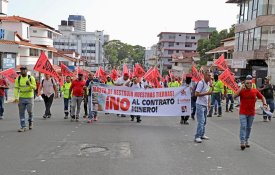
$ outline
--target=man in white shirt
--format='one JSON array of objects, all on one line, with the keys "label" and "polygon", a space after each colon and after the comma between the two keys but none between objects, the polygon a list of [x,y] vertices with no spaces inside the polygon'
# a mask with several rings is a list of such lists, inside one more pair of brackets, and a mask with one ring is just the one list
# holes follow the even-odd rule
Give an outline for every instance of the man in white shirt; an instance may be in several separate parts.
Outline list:
[{"label": "man in white shirt", "polygon": [[128,86],[129,82],[130,82],[129,78],[129,74],[128,73],[124,73],[123,76],[122,76],[116,80],[114,84],[116,85],[114,86]]},{"label": "man in white shirt", "polygon": [[[141,82],[138,82],[138,77],[134,76],[136,77],[133,77],[132,82],[129,83],[129,87],[134,89],[141,88],[142,88]],[[139,115],[131,115],[130,118],[131,116],[131,121],[134,121],[135,116],[138,124],[139,123],[143,120],[139,119],[142,117]]]}]

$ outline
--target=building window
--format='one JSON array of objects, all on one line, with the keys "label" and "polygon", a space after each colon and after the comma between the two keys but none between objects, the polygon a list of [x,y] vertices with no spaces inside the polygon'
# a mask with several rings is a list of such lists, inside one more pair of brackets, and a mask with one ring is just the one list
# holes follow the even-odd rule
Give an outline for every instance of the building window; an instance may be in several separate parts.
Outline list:
[{"label": "building window", "polygon": [[254,50],[253,49],[253,43],[254,33],[254,29],[250,29],[248,35],[249,39],[248,40],[248,51]]},{"label": "building window", "polygon": [[176,53],[179,53],[179,50],[176,50]]},{"label": "building window", "polygon": [[253,49],[255,50],[260,48],[261,36],[261,27],[257,27],[259,28],[255,28],[254,35],[254,41],[253,39],[254,48]]},{"label": "building window", "polygon": [[248,20],[251,20],[252,19],[253,5],[253,1],[255,0],[248,0]]},{"label": "building window", "polygon": [[179,45],[179,42],[177,42],[176,45]]},{"label": "building window", "polygon": [[247,21],[248,19],[248,0],[245,0],[244,3],[244,19],[242,20]]},{"label": "building window", "polygon": [[248,37],[249,39],[248,34],[249,36],[248,30],[247,30],[243,32],[244,34],[244,35],[243,39],[244,37],[243,42],[243,51],[247,51],[248,47]]},{"label": "building window", "polygon": [[269,0],[268,10],[268,14],[271,14],[269,15],[274,14],[275,14],[275,0]]},{"label": "building window", "polygon": [[173,42],[169,42],[168,46],[170,47],[174,47],[174,43]]},{"label": "building window", "polygon": [[190,39],[190,36],[186,36],[186,39]]},{"label": "building window", "polygon": [[72,43],[69,45],[73,46],[76,46],[76,43]]},{"label": "building window", "polygon": [[262,32],[261,38],[261,42],[260,46],[261,44],[260,48],[264,50],[266,49],[269,44],[274,43],[275,43],[275,26],[263,26],[262,29],[261,34]]},{"label": "building window", "polygon": [[244,37],[243,32],[240,32],[239,37],[239,44],[238,51],[243,51],[243,35]]},{"label": "building window", "polygon": [[48,38],[52,39],[53,37],[53,33],[50,31],[48,31]]},{"label": "building window", "polygon": [[33,30],[33,33],[37,33],[37,30]]},{"label": "building window", "polygon": [[191,36],[191,39],[196,39],[196,37],[195,36]]},{"label": "building window", "polygon": [[267,15],[268,7],[268,0],[259,0],[258,7],[258,16],[265,15]]},{"label": "building window", "polygon": [[255,19],[257,17],[258,5],[259,0],[253,0],[253,6],[252,15],[252,19]]},{"label": "building window", "polygon": [[168,50],[168,53],[169,55],[174,53],[173,50]]},{"label": "building window", "polygon": [[179,63],[175,62],[175,66],[178,66],[178,64]]},{"label": "building window", "polygon": [[244,3],[240,4],[240,10],[239,19],[239,23],[242,23],[244,19],[244,4],[242,4]]},{"label": "building window", "polygon": [[48,51],[48,58],[53,58],[53,53],[50,51]]},{"label": "building window", "polygon": [[27,38],[29,38],[29,27],[27,27]]},{"label": "building window", "polygon": [[192,44],[185,44],[185,47],[192,47]]},{"label": "building window", "polygon": [[168,62],[171,62],[173,60],[170,58],[169,57]]},{"label": "building window", "polygon": [[95,47],[95,44],[93,43],[89,43],[88,46],[91,47]]},{"label": "building window", "polygon": [[175,35],[169,35],[169,39],[175,39]]},{"label": "building window", "polygon": [[235,36],[235,42],[234,47],[234,51],[238,51],[239,41],[239,33],[236,33]]},{"label": "building window", "polygon": [[39,56],[39,50],[38,49],[34,49],[30,48],[30,56]]}]

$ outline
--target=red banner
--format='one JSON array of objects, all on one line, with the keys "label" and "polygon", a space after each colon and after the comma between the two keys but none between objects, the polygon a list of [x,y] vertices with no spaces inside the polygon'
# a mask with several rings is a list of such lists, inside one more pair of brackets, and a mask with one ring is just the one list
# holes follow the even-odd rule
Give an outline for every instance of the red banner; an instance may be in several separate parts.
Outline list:
[{"label": "red banner", "polygon": [[63,83],[62,79],[54,69],[52,65],[48,59],[44,52],[41,52],[41,54],[38,60],[37,61],[36,65],[34,66],[34,70],[39,71],[37,72],[43,73],[49,75],[53,77],[58,81],[61,86],[63,85]]},{"label": "red banner", "polygon": [[234,77],[229,69],[225,70],[219,77],[219,78],[224,84],[226,86],[233,90],[235,93],[239,88],[236,82],[235,83],[235,79]]},{"label": "red banner", "polygon": [[61,63],[61,72],[63,76],[67,76],[74,77],[75,75],[74,76],[73,72],[71,72],[67,66]]},{"label": "red banner", "polygon": [[134,75],[138,77],[143,77],[145,74],[145,72],[143,68],[138,64],[136,64],[134,70]]},{"label": "red banner", "polygon": [[192,67],[192,80],[196,82],[198,82],[203,79],[203,75],[202,74],[198,72],[197,68],[196,68],[194,64]]},{"label": "red banner", "polygon": [[8,80],[13,83],[15,83],[15,79],[19,76],[18,75],[14,69],[11,68],[1,72],[0,73],[0,74],[6,78]]},{"label": "red banner", "polygon": [[155,88],[160,88],[161,86],[160,87],[160,83],[158,79],[158,78],[162,78],[158,76],[160,75],[157,68],[155,68],[153,69],[149,72],[148,70],[148,73],[144,76],[144,80],[145,79]]},{"label": "red banner", "polygon": [[227,70],[228,68],[228,66],[225,60],[224,55],[223,53],[214,63],[216,65],[220,68],[224,70]]}]

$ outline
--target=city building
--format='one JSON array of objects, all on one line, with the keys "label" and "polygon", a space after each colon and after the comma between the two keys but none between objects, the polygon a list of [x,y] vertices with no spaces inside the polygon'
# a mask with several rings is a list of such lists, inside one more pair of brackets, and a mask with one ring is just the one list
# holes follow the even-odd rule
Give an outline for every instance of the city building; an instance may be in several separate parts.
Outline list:
[{"label": "city building", "polygon": [[9,1],[7,0],[0,0],[0,15],[7,15],[8,13],[8,5]]},{"label": "city building", "polygon": [[74,27],[76,32],[77,31],[81,31],[85,32],[86,30],[86,20],[84,16],[80,15],[69,15],[68,20],[68,22],[72,24]]},{"label": "city building", "polygon": [[159,59],[158,61],[161,66],[160,71],[170,69],[172,68],[172,55],[177,54],[175,55],[180,55],[183,53],[189,53],[196,52],[198,40],[201,39],[208,38],[211,33],[216,29],[212,27],[209,27],[209,21],[205,20],[199,20],[195,22],[195,33],[173,32],[162,32],[158,35],[159,39],[158,46],[158,55]]},{"label": "city building", "polygon": [[153,46],[145,50],[145,55],[144,64],[146,69],[149,69],[150,67],[154,67],[157,63],[158,58],[157,53],[158,53],[157,50],[157,45],[153,45]]},{"label": "city building", "polygon": [[28,66],[31,70],[33,68],[37,61],[42,51],[47,55],[52,63],[53,53],[57,51],[53,46],[53,37],[60,36],[61,34],[51,27],[41,22],[30,19],[25,18],[18,16],[0,16],[0,68],[2,69],[15,68],[22,65]]},{"label": "city building", "polygon": [[54,38],[54,47],[59,50],[66,51],[71,51],[79,53],[81,57],[82,58],[86,60],[86,64],[87,68],[88,69],[93,71],[96,70],[99,65],[104,66],[109,61],[104,57],[103,44],[109,40],[109,36],[103,34],[103,31],[87,32],[79,31],[75,31],[73,24],[69,22],[71,21],[63,21],[65,20],[61,21],[61,25],[58,26],[58,30],[62,33],[62,36],[58,36]]},{"label": "city building", "polygon": [[271,81],[274,85],[275,81],[274,77],[275,71],[275,0],[227,0],[227,3],[235,3],[240,9],[238,16],[238,22],[235,26],[235,47],[233,55],[233,62],[240,63],[236,65],[242,65],[244,66],[238,69],[238,74],[243,75],[251,74],[257,78],[257,84],[261,84],[264,77],[268,75],[271,76]]}]

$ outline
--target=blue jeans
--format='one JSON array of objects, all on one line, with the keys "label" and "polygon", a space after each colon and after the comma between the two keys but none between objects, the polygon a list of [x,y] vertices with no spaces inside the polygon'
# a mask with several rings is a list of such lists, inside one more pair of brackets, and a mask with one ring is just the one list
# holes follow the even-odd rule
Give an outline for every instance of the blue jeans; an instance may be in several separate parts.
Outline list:
[{"label": "blue jeans", "polygon": [[26,127],[25,120],[26,120],[25,117],[25,111],[27,110],[29,116],[28,121],[30,125],[33,121],[33,105],[34,99],[32,98],[19,98],[19,104],[18,102],[19,112],[20,122],[21,128],[22,128]]},{"label": "blue jeans", "polygon": [[65,115],[68,115],[69,113],[69,109],[70,99],[68,98],[64,98],[64,111]]},{"label": "blue jeans", "polygon": [[209,113],[210,116],[212,116],[214,105],[215,107],[215,101],[217,101],[218,105],[218,114],[221,115],[222,115],[221,99],[221,93],[213,93],[211,97],[211,107]]},{"label": "blue jeans", "polygon": [[[275,109],[274,103],[274,99],[266,99],[267,105],[269,105],[270,111],[272,114],[274,111],[274,107]],[[267,119],[267,114],[266,116],[265,112],[263,112],[263,118],[266,119]],[[268,117],[271,118],[271,116]]]},{"label": "blue jeans", "polygon": [[196,104],[196,108],[197,124],[197,131],[195,137],[196,138],[202,138],[200,137],[204,136],[205,132],[205,128],[207,117],[207,110],[208,112],[207,106],[199,105],[201,104]]},{"label": "blue jeans", "polygon": [[254,116],[242,115],[240,113],[240,140],[241,144],[244,144],[249,141],[247,140],[249,139],[252,126],[254,118]]},{"label": "blue jeans", "polygon": [[89,107],[88,112],[88,118],[91,119],[97,116],[97,111],[96,110],[92,110],[92,97],[90,96],[88,96],[88,109]]},{"label": "blue jeans", "polygon": [[196,112],[196,100],[197,98],[192,97],[191,100],[191,105],[192,111],[191,109],[192,113],[191,111],[191,116],[194,117]]},{"label": "blue jeans", "polygon": [[[229,106],[229,110],[233,110],[234,99],[233,98],[233,94],[227,94],[226,99],[226,109],[228,112],[228,108]],[[229,100],[230,102],[230,108],[229,105]]]},{"label": "blue jeans", "polygon": [[4,112],[4,96],[0,96],[0,117],[2,117]]}]

